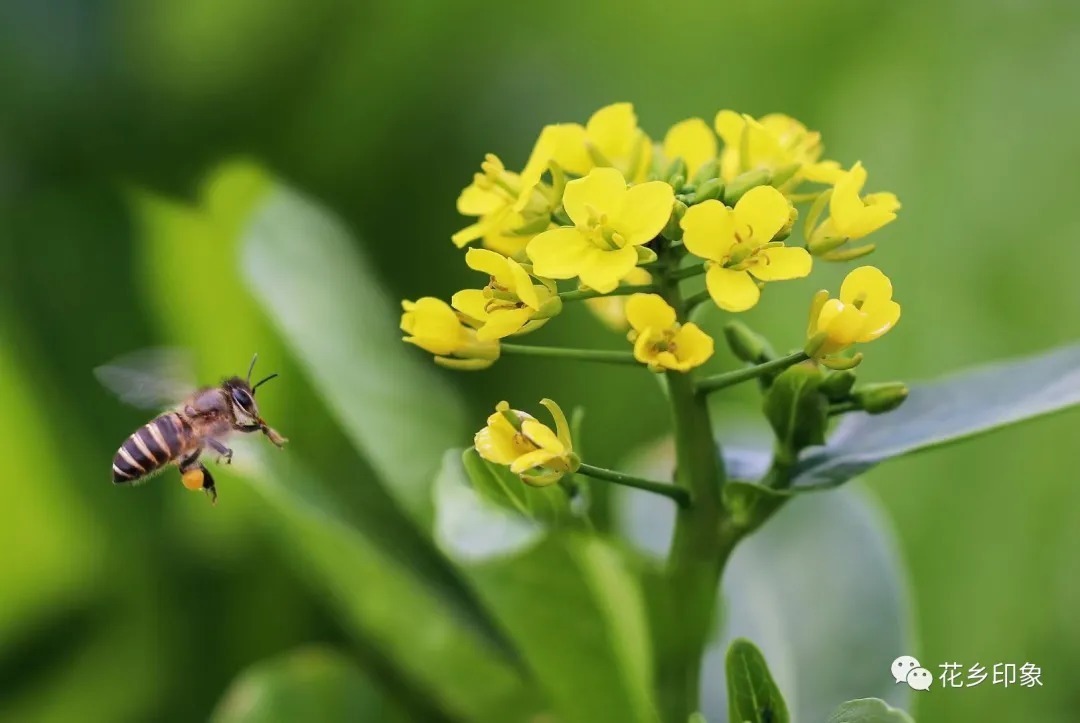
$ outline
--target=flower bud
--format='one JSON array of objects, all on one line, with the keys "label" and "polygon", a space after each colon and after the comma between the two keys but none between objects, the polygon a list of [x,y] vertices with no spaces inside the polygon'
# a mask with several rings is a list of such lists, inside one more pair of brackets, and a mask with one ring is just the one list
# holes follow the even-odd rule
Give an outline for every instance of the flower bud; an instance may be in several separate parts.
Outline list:
[{"label": "flower bud", "polygon": [[663,173],[659,180],[663,180],[677,190],[684,186],[688,175],[688,170],[685,160],[681,157],[676,157],[668,166]]},{"label": "flower bud", "polygon": [[860,386],[853,391],[852,398],[863,410],[870,414],[879,414],[891,411],[899,407],[907,399],[909,392],[908,386],[901,382],[886,382]]},{"label": "flower bud", "polygon": [[827,253],[825,253],[820,256],[823,260],[839,262],[848,261],[863,257],[873,252],[876,248],[876,244],[871,243],[849,249],[837,250]]},{"label": "flower bud", "polygon": [[734,356],[742,361],[756,364],[768,361],[774,354],[767,341],[740,321],[732,321],[725,325],[723,330],[726,341]]},{"label": "flower bud", "polygon": [[770,171],[763,169],[759,169],[746,172],[738,176],[725,186],[723,193],[723,202],[729,206],[733,206],[746,193],[753,188],[768,184],[771,177]]},{"label": "flower bud", "polygon": [[687,209],[687,204],[678,199],[674,202],[671,215],[661,234],[665,238],[672,241],[677,241],[682,238],[683,232],[680,223]]},{"label": "flower bud", "polygon": [[846,237],[838,236],[832,237],[811,238],[807,246],[810,253],[815,256],[823,256],[834,251],[849,241]]},{"label": "flower bud", "polygon": [[854,372],[849,370],[844,370],[829,374],[821,384],[821,391],[829,400],[834,402],[843,401],[849,398],[851,390],[856,380],[856,376]]},{"label": "flower bud", "polygon": [[773,171],[770,183],[775,187],[780,187],[792,178],[802,168],[802,164],[791,164],[780,167]]},{"label": "flower bud", "polygon": [[538,310],[532,316],[532,320],[549,319],[561,313],[563,306],[562,299],[557,295],[552,295],[543,302]]},{"label": "flower bud", "polygon": [[696,188],[691,200],[691,204],[696,204],[707,200],[720,198],[724,192],[724,184],[719,178],[714,178],[708,180]]},{"label": "flower bud", "polygon": [[703,164],[695,173],[691,180],[695,186],[700,186],[709,180],[720,176],[720,170],[718,161],[714,159]]}]

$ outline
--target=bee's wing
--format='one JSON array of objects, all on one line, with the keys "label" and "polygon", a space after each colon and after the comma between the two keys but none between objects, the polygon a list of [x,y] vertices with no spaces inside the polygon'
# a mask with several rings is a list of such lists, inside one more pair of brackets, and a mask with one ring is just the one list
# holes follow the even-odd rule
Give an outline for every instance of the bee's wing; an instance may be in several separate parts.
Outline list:
[{"label": "bee's wing", "polygon": [[94,369],[94,374],[101,383],[125,402],[137,407],[150,409],[175,406],[196,389],[195,377],[192,372],[193,366],[189,353],[173,348],[153,348],[138,351],[125,355]]}]

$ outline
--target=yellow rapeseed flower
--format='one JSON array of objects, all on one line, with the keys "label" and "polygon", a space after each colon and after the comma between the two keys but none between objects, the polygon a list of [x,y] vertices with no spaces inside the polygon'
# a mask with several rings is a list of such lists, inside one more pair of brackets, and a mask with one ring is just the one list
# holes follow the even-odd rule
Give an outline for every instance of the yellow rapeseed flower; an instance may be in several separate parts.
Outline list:
[{"label": "yellow rapeseed flower", "polygon": [[705,121],[699,118],[692,118],[677,123],[670,128],[665,136],[661,152],[665,161],[670,162],[681,157],[686,164],[690,178],[706,163],[715,160],[717,156],[717,140],[712,130]]},{"label": "yellow rapeseed flower", "polygon": [[466,263],[470,268],[489,274],[490,280],[485,289],[469,289],[456,293],[451,300],[452,306],[477,323],[477,340],[488,341],[534,330],[542,325],[561,310],[561,304],[554,283],[535,283],[527,269],[513,259],[485,249],[470,249],[466,254]]},{"label": "yellow rapeseed flower", "polygon": [[820,160],[823,149],[819,132],[811,132],[798,120],[782,114],[769,114],[759,119],[729,110],[720,110],[715,119],[715,129],[725,144],[720,156],[721,176],[726,183],[746,171],[763,170],[774,172],[790,169],[794,173],[784,187],[794,187],[801,180],[832,184],[841,172],[837,162]]},{"label": "yellow rapeseed flower", "polygon": [[707,260],[706,284],[712,299],[723,309],[735,312],[747,310],[756,304],[760,296],[758,281],[765,282],[805,277],[811,270],[812,258],[805,249],[785,246],[772,240],[790,221],[791,205],[779,191],[769,186],[759,186],[748,191],[731,210],[718,200],[709,200],[689,208],[681,220],[684,244],[690,252]]},{"label": "yellow rapeseed flower", "polygon": [[860,196],[867,179],[867,172],[858,161],[850,171],[841,174],[835,183],[829,198],[829,217],[811,232],[809,243],[812,250],[816,248],[834,248],[842,241],[860,239],[881,228],[896,219],[900,204],[895,194],[884,192]]},{"label": "yellow rapeseed flower", "polygon": [[564,170],[582,177],[595,167],[613,167],[619,170],[625,178],[635,183],[645,179],[651,160],[651,142],[648,137],[638,126],[637,118],[631,103],[616,103],[600,109],[591,116],[585,126],[578,124],[561,124],[554,136],[558,145],[553,158]]},{"label": "yellow rapeseed flower", "polygon": [[517,229],[536,226],[546,227],[542,220],[550,213],[553,199],[549,198],[550,189],[540,181],[557,149],[560,132],[556,126],[547,126],[542,131],[521,174],[508,171],[496,154],[487,154],[481,165],[481,172],[475,174],[473,183],[464,189],[457,200],[457,209],[462,215],[479,217],[476,222],[454,234],[451,239],[459,247],[481,238],[490,249],[496,247]]},{"label": "yellow rapeseed flower", "polygon": [[404,311],[399,327],[409,335],[403,338],[405,342],[413,344],[435,355],[435,362],[446,367],[465,370],[483,369],[489,367],[499,358],[500,350],[498,341],[482,341],[478,339],[476,330],[465,326],[451,307],[442,300],[432,297],[424,297],[414,301],[405,300],[401,303]]},{"label": "yellow rapeseed flower", "polygon": [[684,372],[701,365],[711,357],[714,351],[714,340],[693,323],[679,324],[674,309],[657,294],[636,293],[631,296],[626,305],[626,316],[632,328],[627,337],[634,345],[634,357],[654,372],[669,370]]},{"label": "yellow rapeseed flower", "polygon": [[901,312],[900,305],[892,299],[892,285],[888,277],[874,266],[862,266],[851,271],[842,282],[839,298],[829,298],[829,292],[822,290],[816,294],[812,303],[807,333],[807,352],[829,366],[851,365],[844,362],[830,363],[829,356],[846,349],[857,343],[869,342],[885,334],[898,322]]},{"label": "yellow rapeseed flower", "polygon": [[581,283],[602,293],[609,293],[635,268],[639,260],[638,248],[651,240],[663,229],[670,217],[674,201],[674,191],[668,184],[658,181],[647,182],[627,188],[622,172],[612,168],[596,168],[585,177],[567,183],[563,198],[563,206],[574,226],[552,229],[539,234],[529,242],[525,252],[533,263],[534,273],[544,278],[563,279],[579,278]]},{"label": "yellow rapeseed flower", "polygon": [[[626,303],[627,297],[623,295],[607,295],[588,299],[584,302],[589,311],[604,324],[614,331],[626,331],[629,326],[626,316]],[[635,267],[623,280],[623,284],[634,285],[646,285],[652,282],[652,276],[645,268]]]},{"label": "yellow rapeseed flower", "polygon": [[495,413],[488,417],[487,425],[474,436],[474,444],[481,457],[495,464],[507,466],[526,483],[535,486],[545,486],[556,483],[565,475],[578,469],[580,461],[574,453],[568,423],[560,407],[548,398],[539,403],[548,409],[554,419],[556,432],[525,412],[511,409],[505,400],[497,404]]}]

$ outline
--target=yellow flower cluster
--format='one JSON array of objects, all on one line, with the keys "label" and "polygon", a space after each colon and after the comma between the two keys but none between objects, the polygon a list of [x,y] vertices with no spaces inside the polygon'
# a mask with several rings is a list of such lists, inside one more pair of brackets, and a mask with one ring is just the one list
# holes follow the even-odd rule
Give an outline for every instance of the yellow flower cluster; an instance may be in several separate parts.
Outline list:
[{"label": "yellow flower cluster", "polygon": [[[703,273],[708,299],[727,312],[741,312],[756,306],[767,283],[808,277],[816,260],[845,261],[872,253],[875,244],[851,245],[894,221],[901,204],[892,193],[863,193],[868,174],[860,162],[848,168],[825,157],[820,134],[784,114],[755,117],[721,109],[711,123],[697,117],[677,122],[655,144],[641,128],[631,103],[618,103],[599,109],[584,124],[564,123],[543,127],[522,170],[510,171],[498,157],[489,153],[457,200],[458,211],[474,220],[451,237],[459,249],[480,242],[465,253],[466,266],[487,276],[487,282],[454,294],[449,304],[430,297],[405,302],[401,325],[408,341],[432,353],[439,364],[460,369],[484,369],[499,358],[508,337],[530,333],[561,312],[565,301],[583,299],[599,318],[614,329],[628,330],[635,360],[655,371],[686,372],[704,363],[713,354],[713,339],[686,318],[694,304],[671,306],[657,293]],[[837,299],[815,297],[806,353],[833,366],[848,363],[838,354],[854,344],[872,340],[894,326],[900,314],[888,279],[873,267],[862,267],[849,274]],[[801,241],[792,240],[800,204],[807,204]],[[577,281],[560,292],[558,281]]]}]

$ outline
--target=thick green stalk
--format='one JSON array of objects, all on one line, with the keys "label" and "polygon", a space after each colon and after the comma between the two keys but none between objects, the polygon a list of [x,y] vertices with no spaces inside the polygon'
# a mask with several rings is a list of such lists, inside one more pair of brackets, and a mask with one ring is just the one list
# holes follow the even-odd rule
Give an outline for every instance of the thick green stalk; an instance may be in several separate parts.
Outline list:
[{"label": "thick green stalk", "polygon": [[[721,571],[739,536],[728,523],[722,504],[721,491],[725,475],[704,396],[696,393],[692,375],[669,371],[667,385],[672,411],[676,452],[676,483],[690,493],[694,505],[679,509],[666,571],[667,617],[667,637],[659,642],[658,685],[663,719],[671,723],[684,723],[699,707],[701,662],[713,623]],[[675,279],[669,279],[664,287],[664,295],[672,306],[682,312],[684,305]]]}]

